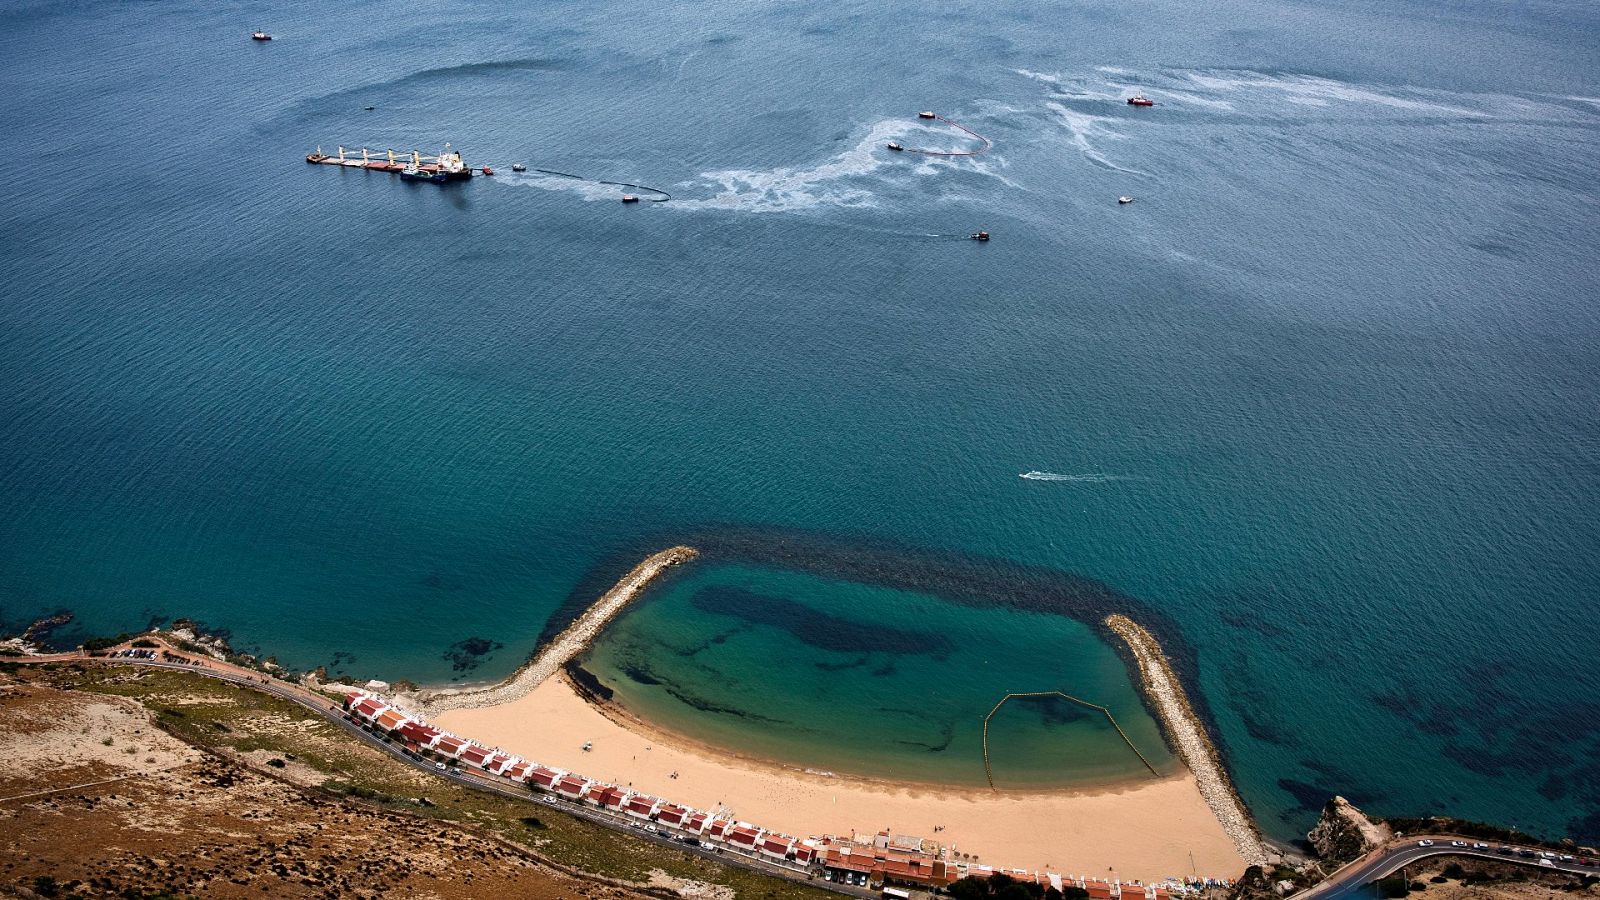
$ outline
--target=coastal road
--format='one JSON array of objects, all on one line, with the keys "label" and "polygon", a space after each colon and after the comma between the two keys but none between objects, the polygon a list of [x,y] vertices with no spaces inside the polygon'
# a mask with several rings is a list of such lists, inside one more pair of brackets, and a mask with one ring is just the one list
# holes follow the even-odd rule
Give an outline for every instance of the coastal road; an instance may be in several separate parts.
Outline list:
[{"label": "coastal road", "polygon": [[[643,829],[636,820],[546,794],[554,802],[541,802],[541,798],[503,778],[452,768],[440,770],[433,763],[407,753],[403,748],[371,732],[346,715],[342,705],[317,692],[212,658],[176,651],[164,644],[153,650],[187,662],[129,657],[106,657],[75,653],[9,658],[0,661],[20,663],[86,663],[109,666],[129,666],[190,672],[279,697],[321,716],[353,736],[400,761],[433,776],[445,778],[467,788],[492,793],[539,807],[548,807],[630,835],[668,847],[760,873],[854,897],[874,898],[878,893],[816,878],[809,870],[783,865],[730,848],[688,845],[668,835],[659,834],[654,823]],[[106,652],[114,654],[131,647],[122,644]]]},{"label": "coastal road", "polygon": [[[1557,871],[1577,876],[1591,875],[1600,876],[1600,865],[1585,866],[1553,860],[1547,865],[1541,863],[1537,856],[1538,852],[1553,852],[1545,848],[1525,847],[1512,844],[1513,854],[1498,853],[1498,841],[1488,850],[1473,849],[1476,841],[1456,835],[1432,835],[1424,834],[1399,838],[1342,867],[1324,881],[1306,890],[1291,896],[1291,900],[1345,900],[1362,892],[1365,887],[1423,859],[1440,856],[1473,857],[1504,863],[1514,863],[1545,871]],[[1420,841],[1433,841],[1433,846],[1420,846]],[[1467,846],[1452,846],[1452,841],[1463,841]],[[1522,855],[1524,851],[1536,854],[1532,858]]]}]

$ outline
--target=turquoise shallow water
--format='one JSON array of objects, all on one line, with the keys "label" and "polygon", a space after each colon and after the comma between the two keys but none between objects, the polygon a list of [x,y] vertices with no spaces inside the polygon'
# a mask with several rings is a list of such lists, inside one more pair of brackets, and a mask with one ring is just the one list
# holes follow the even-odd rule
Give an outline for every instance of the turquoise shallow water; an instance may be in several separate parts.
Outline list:
[{"label": "turquoise shallow water", "polygon": [[[615,699],[652,720],[708,741],[811,768],[940,783],[984,785],[981,721],[1007,693],[1057,690],[1110,709],[1137,748],[1161,774],[1175,769],[1155,722],[1145,711],[1121,661],[1086,625],[1062,615],[959,606],[922,593],[748,565],[710,563],[683,576],[617,621],[584,662],[618,693]],[[1152,775],[1102,714],[1060,699],[1011,700],[990,720],[990,761],[997,787],[1059,786],[1064,772],[1079,781],[1136,779]]]},{"label": "turquoise shallow water", "polygon": [[[0,208],[0,614],[11,626],[63,606],[79,615],[69,639],[189,614],[298,665],[434,680],[488,677],[513,669],[557,612],[592,598],[638,557],[667,543],[747,529],[797,554],[718,558],[624,620],[611,646],[705,698],[715,674],[766,653],[775,661],[737,686],[743,704],[798,694],[793,729],[779,737],[609,677],[640,706],[750,748],[874,771],[922,765],[971,782],[969,718],[993,685],[929,694],[936,658],[914,646],[849,669],[784,621],[880,621],[905,610],[948,624],[959,660],[986,640],[1008,651],[1006,679],[1084,682],[1125,700],[1126,687],[1072,622],[1022,626],[1049,612],[1006,602],[1037,570],[1098,580],[1158,616],[1179,643],[1250,804],[1273,834],[1293,836],[1331,790],[1384,812],[1454,812],[1554,834],[1600,834],[1600,685],[1592,665],[1600,573],[1596,173],[1600,135],[1600,23],[1591,4],[1225,3],[947,5],[912,16],[890,4],[448,4],[419,22],[413,8],[362,3],[275,12],[229,4],[13,4],[0,39],[0,153],[26,167]],[[301,162],[317,143],[434,148],[449,139],[475,163],[526,164],[669,187],[673,203],[624,207],[608,192],[510,173],[443,190]],[[818,739],[827,697],[919,692],[930,713],[903,730],[943,753]],[[1087,724],[1018,716],[1016,779],[1044,782],[1064,748],[1094,745]],[[912,160],[881,145],[942,141],[912,118],[929,106],[993,138],[996,150],[978,160]],[[731,627],[727,607],[693,599],[720,584],[760,596],[700,671],[676,651]],[[982,597],[903,582],[943,558],[993,574]],[[816,543],[877,548],[848,575],[812,563]],[[1031,662],[1052,627],[1084,658]],[[471,636],[503,645],[481,660],[450,651]],[[1060,781],[1110,776],[1096,764],[1056,771]],[[1161,103],[1143,111],[1121,101],[1138,89]],[[279,38],[264,46],[243,39],[258,24]],[[981,247],[960,237],[983,226],[997,238]],[[1086,478],[1023,481],[1028,469]]]}]

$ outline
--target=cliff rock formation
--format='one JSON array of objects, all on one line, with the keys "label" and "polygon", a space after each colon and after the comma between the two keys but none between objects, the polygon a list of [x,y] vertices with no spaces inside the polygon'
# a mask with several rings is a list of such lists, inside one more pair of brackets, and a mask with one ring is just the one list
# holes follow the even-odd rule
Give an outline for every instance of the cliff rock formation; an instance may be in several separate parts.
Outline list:
[{"label": "cliff rock formation", "polygon": [[1334,867],[1361,856],[1385,842],[1392,836],[1388,827],[1374,822],[1342,796],[1335,796],[1325,806],[1317,823],[1308,834],[1308,839],[1322,860]]}]

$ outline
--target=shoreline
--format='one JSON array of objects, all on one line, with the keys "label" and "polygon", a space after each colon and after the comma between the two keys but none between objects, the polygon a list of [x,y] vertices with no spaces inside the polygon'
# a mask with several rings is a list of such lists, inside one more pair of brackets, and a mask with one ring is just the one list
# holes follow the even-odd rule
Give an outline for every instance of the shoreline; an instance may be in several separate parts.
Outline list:
[{"label": "shoreline", "polygon": [[1126,616],[1114,613],[1104,620],[1105,626],[1123,640],[1137,663],[1141,689],[1155,711],[1171,744],[1195,779],[1202,795],[1221,826],[1233,841],[1240,857],[1249,865],[1266,865],[1270,855],[1257,827],[1223,766],[1220,754],[1200,718],[1191,705],[1182,684],[1163,653],[1159,642],[1144,628]]},{"label": "shoreline", "polygon": [[750,753],[701,739],[645,718],[616,701],[597,696],[572,677],[570,671],[563,670],[556,677],[600,715],[622,728],[683,752],[709,760],[735,760],[751,768],[780,774],[819,779],[827,784],[846,784],[881,790],[899,790],[914,793],[954,793],[976,792],[1022,799],[1033,797],[1089,796],[1123,792],[1156,782],[1184,778],[1184,770],[1151,776],[1146,774],[1110,779],[1079,782],[1046,787],[994,788],[975,782],[970,785],[949,782],[921,781],[912,778],[820,770],[771,757]]},{"label": "shoreline", "polygon": [[994,792],[987,789],[878,781],[857,776],[819,773],[736,755],[638,722],[635,717],[604,709],[582,696],[566,672],[505,705],[446,711],[432,725],[526,759],[709,812],[720,810],[768,829],[801,836],[872,834],[884,829],[929,838],[992,865],[1104,876],[1106,872],[1153,882],[1190,873],[1232,879],[1245,867],[1231,839],[1206,804],[1193,775],[1187,771],[1118,786],[1071,790]]},{"label": "shoreline", "polygon": [[408,692],[396,692],[392,698],[396,705],[430,719],[447,710],[479,708],[510,703],[531,692],[585,650],[612,619],[666,571],[699,556],[699,552],[691,547],[679,545],[652,554],[635,566],[609,590],[564,628],[555,638],[538,650],[534,656],[503,680],[476,685],[424,688]]},{"label": "shoreline", "polygon": [[1158,641],[1147,629],[1117,611],[1090,622],[1120,638],[1139,677],[1141,691],[1183,767],[1174,775],[1039,788],[990,788],[817,770],[724,747],[660,725],[623,706],[577,661],[613,618],[669,568],[701,556],[695,548],[679,545],[652,554],[636,565],[509,678],[480,685],[420,689],[394,696],[396,706],[417,711],[440,727],[519,756],[660,796],[803,835],[871,833],[881,828],[941,835],[945,843],[979,850],[1009,866],[1056,867],[1055,857],[1071,857],[1084,873],[1105,868],[1154,880],[1204,867],[1208,875],[1232,875],[1270,857],[1222,765],[1219,754]]}]

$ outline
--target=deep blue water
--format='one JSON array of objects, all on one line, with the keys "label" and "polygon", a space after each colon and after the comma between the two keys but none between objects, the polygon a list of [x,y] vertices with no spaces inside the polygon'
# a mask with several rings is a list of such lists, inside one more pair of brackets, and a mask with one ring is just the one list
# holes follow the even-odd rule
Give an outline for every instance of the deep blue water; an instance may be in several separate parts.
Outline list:
[{"label": "deep blue water", "polygon": [[[0,230],[0,617],[12,625],[66,606],[83,634],[188,614],[295,664],[392,677],[451,678],[450,644],[477,635],[505,645],[467,678],[507,672],[600,561],[715,523],[869,536],[923,551],[975,554],[1097,578],[1171,619],[1195,653],[1199,682],[1247,798],[1270,832],[1292,836],[1334,789],[1381,812],[1449,812],[1556,834],[1600,835],[1600,679],[1593,665],[1600,582],[1600,266],[1600,14],[1588,3],[1148,2],[1110,4],[634,3],[252,6],[228,3],[8,3],[0,43],[0,154],[12,162]],[[610,190],[509,173],[443,189],[302,162],[317,144],[434,149],[448,140],[475,164],[515,162],[669,188],[674,202],[623,207]],[[884,151],[883,142],[957,146],[913,117],[930,107],[991,137],[995,151],[975,160],[932,161]],[[849,675],[795,657],[768,690],[821,692]],[[883,605],[855,618],[890,622],[926,600],[865,591]],[[826,589],[789,585],[767,593],[830,610]],[[1023,470],[1112,478],[1027,482]],[[1121,101],[1138,90],[1161,105],[1136,111]],[[996,236],[982,247],[959,237],[981,226]]]}]

